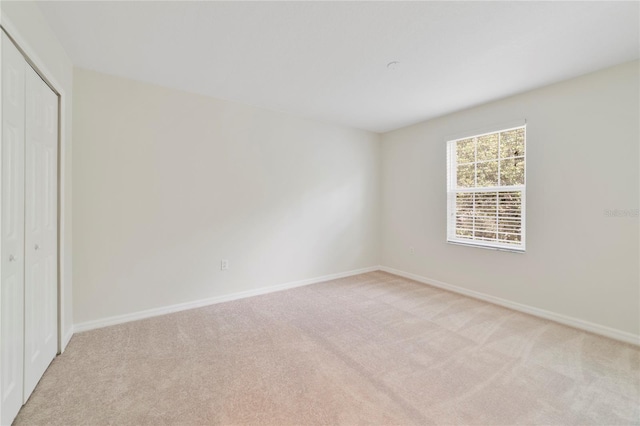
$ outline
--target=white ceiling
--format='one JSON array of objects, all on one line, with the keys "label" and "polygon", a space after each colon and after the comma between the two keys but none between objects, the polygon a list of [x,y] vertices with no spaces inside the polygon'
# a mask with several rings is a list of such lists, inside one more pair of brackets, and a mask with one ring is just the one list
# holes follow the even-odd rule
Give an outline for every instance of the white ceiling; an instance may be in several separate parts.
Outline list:
[{"label": "white ceiling", "polygon": [[[640,58],[640,2],[177,2],[50,2],[37,3],[76,66],[161,85],[372,131],[382,132],[631,60]],[[398,69],[386,69],[390,61],[400,61]]]}]

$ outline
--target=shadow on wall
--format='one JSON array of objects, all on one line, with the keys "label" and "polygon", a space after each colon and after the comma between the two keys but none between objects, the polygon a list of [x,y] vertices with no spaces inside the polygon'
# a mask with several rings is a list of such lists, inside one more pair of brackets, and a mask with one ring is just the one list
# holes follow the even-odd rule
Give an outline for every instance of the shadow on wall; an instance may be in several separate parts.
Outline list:
[{"label": "shadow on wall", "polygon": [[[139,310],[140,296],[144,297],[148,308],[183,302],[282,283],[351,269],[351,265],[365,258],[367,249],[361,242],[372,229],[364,219],[367,212],[364,194],[368,190],[364,176],[339,176],[330,184],[318,182],[314,187],[290,193],[271,201],[272,193],[250,200],[239,196],[234,202],[242,206],[234,212],[219,212],[189,209],[179,202],[159,211],[160,219],[139,220],[114,206],[112,216],[130,220],[129,224],[120,223],[121,232],[109,235],[109,241],[102,241],[112,249],[102,266],[112,270],[106,274],[97,269],[90,271],[97,282],[107,275],[115,278],[108,293],[101,293],[102,303],[116,306],[124,313]],[[230,260],[230,269],[223,272],[219,269],[221,258]],[[234,201],[219,199],[215,204],[226,205]],[[335,265],[344,265],[343,269],[336,269]],[[163,202],[170,202],[167,196]],[[102,285],[94,281],[94,286]]]},{"label": "shadow on wall", "polygon": [[[74,71],[74,316],[77,323],[129,313],[371,266],[378,262],[379,138],[376,134],[301,119],[282,114],[84,70]],[[220,260],[229,259],[229,271],[220,271]]]}]

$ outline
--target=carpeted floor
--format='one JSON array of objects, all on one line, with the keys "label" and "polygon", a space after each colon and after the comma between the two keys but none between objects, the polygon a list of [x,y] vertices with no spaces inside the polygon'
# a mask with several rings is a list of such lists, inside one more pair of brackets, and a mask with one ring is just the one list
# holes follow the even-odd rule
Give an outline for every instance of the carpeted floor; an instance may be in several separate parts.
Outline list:
[{"label": "carpeted floor", "polygon": [[518,424],[640,424],[640,349],[378,271],[353,277],[77,334],[64,354],[54,361],[16,420],[16,425],[49,424],[71,425],[252,424],[268,425],[345,424],[473,424],[477,425]]}]

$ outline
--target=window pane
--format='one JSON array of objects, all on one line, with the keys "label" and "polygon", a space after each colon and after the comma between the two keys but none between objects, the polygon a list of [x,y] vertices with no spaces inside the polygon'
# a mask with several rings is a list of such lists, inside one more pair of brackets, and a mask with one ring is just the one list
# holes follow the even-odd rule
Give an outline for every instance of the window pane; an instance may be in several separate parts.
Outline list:
[{"label": "window pane", "polygon": [[497,193],[492,192],[490,193],[475,193],[475,236],[485,239],[496,239],[497,220]]},{"label": "window pane", "polygon": [[520,233],[521,224],[520,219],[516,219],[503,217],[499,217],[499,222],[498,231],[506,233]]},{"label": "window pane", "polygon": [[487,241],[495,241],[496,239],[496,233],[493,233],[484,231],[480,231],[476,230],[474,234],[474,236],[476,240]]},{"label": "window pane", "polygon": [[501,160],[500,165],[500,185],[504,186],[511,185],[524,185],[524,157],[519,157],[505,160]]},{"label": "window pane", "polygon": [[523,156],[525,155],[525,143],[524,128],[520,128],[509,131],[503,132],[500,135],[500,158]]},{"label": "window pane", "polygon": [[499,141],[498,133],[478,137],[477,144],[477,161],[487,160],[491,160],[498,159],[498,139]]},{"label": "window pane", "polygon": [[477,163],[477,187],[483,187],[498,186],[498,161],[488,161],[490,162]]},{"label": "window pane", "polygon": [[467,238],[472,239],[473,235],[472,227],[471,226],[467,228],[464,228],[460,227],[456,228],[456,236],[459,238]]},{"label": "window pane", "polygon": [[475,146],[473,138],[461,140],[456,142],[456,148],[457,162],[458,164],[467,163],[471,163],[475,161]]},{"label": "window pane", "polygon": [[498,227],[500,232],[507,232],[512,233],[519,232],[521,223],[521,194],[518,190],[511,192],[499,192],[498,209]]},{"label": "window pane", "polygon": [[506,191],[499,193],[498,218],[498,239],[500,243],[515,244],[520,244],[521,240],[521,225],[522,221],[521,212],[521,191]]},{"label": "window pane", "polygon": [[521,235],[519,234],[505,234],[501,233],[497,235],[500,243],[504,243],[519,244],[521,241]]},{"label": "window pane", "polygon": [[459,165],[457,169],[457,186],[460,188],[469,188],[474,187],[475,168],[475,164],[468,164],[466,165]]},{"label": "window pane", "polygon": [[473,204],[474,194],[470,193],[460,193],[456,195],[456,235],[459,237],[473,237]]}]

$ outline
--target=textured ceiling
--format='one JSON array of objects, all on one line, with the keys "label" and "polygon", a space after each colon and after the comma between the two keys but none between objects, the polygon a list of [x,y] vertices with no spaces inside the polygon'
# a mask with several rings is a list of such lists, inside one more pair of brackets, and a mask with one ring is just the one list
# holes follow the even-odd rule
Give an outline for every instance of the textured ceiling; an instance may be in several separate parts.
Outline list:
[{"label": "textured ceiling", "polygon": [[[64,2],[50,1],[37,3],[76,66],[324,121],[379,132],[383,132],[638,58],[640,54],[639,2],[88,2]],[[400,61],[396,69],[386,68],[390,61]]]}]

